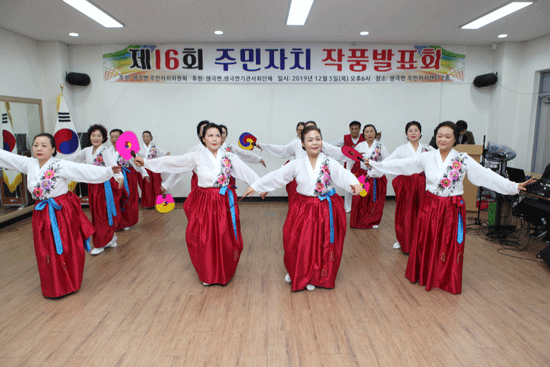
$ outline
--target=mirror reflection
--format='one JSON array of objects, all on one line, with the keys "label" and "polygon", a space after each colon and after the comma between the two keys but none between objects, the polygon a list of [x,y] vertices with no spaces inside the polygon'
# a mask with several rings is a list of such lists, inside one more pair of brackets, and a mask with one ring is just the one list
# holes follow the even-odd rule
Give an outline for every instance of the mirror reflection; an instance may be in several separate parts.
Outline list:
[{"label": "mirror reflection", "polygon": [[[0,96],[1,132],[3,143],[2,149],[21,155],[31,157],[31,150],[32,138],[43,131],[42,105],[40,99],[32,99],[4,96]],[[13,171],[0,168],[0,177],[1,181],[0,192],[0,223],[26,213],[32,210],[33,200],[26,188],[26,176],[18,172]]]}]

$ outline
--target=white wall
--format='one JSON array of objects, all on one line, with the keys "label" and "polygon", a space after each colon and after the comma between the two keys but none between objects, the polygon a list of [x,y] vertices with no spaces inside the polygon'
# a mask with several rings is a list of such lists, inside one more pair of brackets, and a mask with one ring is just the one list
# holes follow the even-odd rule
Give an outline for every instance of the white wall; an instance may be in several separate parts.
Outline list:
[{"label": "white wall", "polygon": [[0,28],[0,95],[12,96],[37,99],[43,99],[42,88],[42,62],[39,56],[38,46],[38,42],[27,37]]},{"label": "white wall", "polygon": [[550,71],[550,35],[530,41],[524,44],[522,56],[521,75],[518,85],[518,102],[516,112],[516,118],[510,125],[517,133],[517,149],[520,153],[516,159],[519,165],[524,165],[528,171],[531,167],[533,152],[533,148],[535,133],[535,126],[537,99],[541,71]]},{"label": "white wall", "polygon": [[[140,133],[144,130],[150,130],[159,146],[173,154],[183,154],[199,142],[195,134],[197,122],[206,119],[229,126],[229,141],[236,142],[240,134],[246,131],[254,134],[260,141],[278,144],[286,144],[294,137],[296,124],[300,121],[315,120],[322,129],[324,140],[336,141],[349,132],[348,125],[353,119],[365,124],[372,123],[383,132],[382,141],[390,152],[398,146],[406,142],[404,127],[409,120],[418,120],[424,125],[424,141],[428,142],[436,125],[443,120],[454,120],[463,119],[471,122],[471,130],[479,137],[487,131],[490,95],[487,91],[473,89],[471,82],[475,76],[492,71],[492,51],[487,47],[468,47],[466,83],[438,84],[434,83],[402,84],[325,85],[319,84],[259,85],[231,85],[107,83],[103,82],[102,51],[101,46],[74,46],[70,48],[71,62],[77,72],[87,73],[92,79],[91,85],[83,88],[73,88],[74,118],[78,130],[83,132],[90,124],[103,123],[109,130],[115,127]],[[283,162],[264,153],[263,157],[269,167],[253,166],[257,173],[262,175],[280,166]],[[189,179],[183,179],[173,194],[185,197],[189,191]],[[287,195],[282,189],[275,192],[274,196]],[[244,185],[240,185],[240,191],[244,189]]]},{"label": "white wall", "polygon": [[[194,129],[199,121],[206,119],[229,126],[229,140],[235,143],[240,133],[247,131],[256,135],[261,141],[284,145],[293,138],[296,122],[311,119],[317,121],[326,141],[335,141],[348,131],[349,121],[356,120],[365,123],[374,123],[383,133],[382,141],[390,151],[405,143],[404,124],[413,119],[422,122],[424,130],[423,142],[428,142],[436,125],[443,120],[466,120],[478,143],[482,142],[484,133],[497,143],[509,145],[519,153],[513,166],[530,169],[533,142],[538,72],[550,69],[550,35],[525,43],[502,43],[495,52],[488,47],[472,46],[467,48],[466,82],[462,83],[446,83],[336,85],[259,85],[141,84],[103,83],[102,46],[67,46],[58,42],[39,42],[0,28],[0,94],[5,95],[43,99],[46,131],[53,131],[55,123],[55,99],[66,72],[75,71],[89,74],[92,81],[89,87],[66,87],[64,93],[77,130],[84,131],[93,123],[102,123],[108,128],[130,129],[138,133],[150,129],[160,147],[175,154],[182,154],[198,143]],[[471,83],[475,76],[495,71],[499,72],[499,84],[492,88],[476,89]],[[268,168],[253,166],[260,175],[279,167],[283,162],[264,153]],[[189,190],[189,179],[184,179],[173,193],[178,196],[186,196]],[[272,195],[286,195],[282,188]]]}]

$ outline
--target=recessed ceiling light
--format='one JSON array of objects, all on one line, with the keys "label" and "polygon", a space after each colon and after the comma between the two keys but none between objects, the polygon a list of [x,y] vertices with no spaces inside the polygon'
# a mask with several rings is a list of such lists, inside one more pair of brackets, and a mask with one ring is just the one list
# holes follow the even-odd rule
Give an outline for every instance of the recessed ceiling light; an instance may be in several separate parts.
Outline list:
[{"label": "recessed ceiling light", "polygon": [[509,36],[506,34],[501,34],[497,36],[499,37],[497,38],[505,38]]},{"label": "recessed ceiling light", "polygon": [[214,32],[216,35],[221,35],[225,32],[218,30]]},{"label": "recessed ceiling light", "polygon": [[78,33],[72,32],[68,34],[70,35],[68,36],[77,37],[80,35]]},{"label": "recessed ceiling light", "polygon": [[361,34],[360,35],[364,36],[369,34],[369,32],[367,31],[363,31],[359,33]]},{"label": "recessed ceiling light", "polygon": [[506,16],[527,6],[532,4],[534,2],[526,2],[516,1],[508,4],[465,25],[460,27],[462,29],[478,29],[501,18]]},{"label": "recessed ceiling light", "polygon": [[119,22],[102,10],[95,5],[88,1],[84,0],[62,0],[66,3],[84,14],[105,27],[110,28],[118,28],[123,27],[123,24]]},{"label": "recessed ceiling light", "polygon": [[292,0],[291,2],[286,25],[296,25],[303,26],[306,21],[314,0]]}]

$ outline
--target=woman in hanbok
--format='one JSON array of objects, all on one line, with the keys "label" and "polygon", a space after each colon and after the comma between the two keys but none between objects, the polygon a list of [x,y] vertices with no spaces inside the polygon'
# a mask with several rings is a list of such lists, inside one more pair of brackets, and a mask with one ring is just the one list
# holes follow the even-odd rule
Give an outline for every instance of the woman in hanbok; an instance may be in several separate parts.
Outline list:
[{"label": "woman in hanbok", "polygon": [[57,298],[79,290],[82,282],[85,259],[85,250],[90,250],[89,241],[95,228],[82,211],[79,198],[67,189],[70,181],[101,184],[120,172],[120,167],[97,167],[56,159],[55,139],[51,134],[41,133],[34,138],[32,147],[34,158],[23,157],[0,149],[0,166],[9,169],[20,172],[27,175],[27,188],[36,202],[32,220],[34,245],[43,296],[50,298]]},{"label": "woman in hanbok", "polygon": [[435,287],[458,295],[462,290],[462,278],[465,244],[465,206],[463,198],[463,181],[466,174],[471,182],[506,195],[514,195],[534,181],[529,180],[519,184],[509,181],[489,169],[485,168],[465,153],[460,153],[453,149],[459,136],[458,126],[450,121],[444,121],[436,129],[436,140],[438,149],[407,158],[381,162],[367,160],[367,164],[374,170],[387,174],[398,175],[411,175],[425,172],[426,190],[414,230],[414,235],[405,275],[413,283],[419,282],[428,291]]},{"label": "woman in hanbok", "polygon": [[[154,208],[156,204],[156,197],[162,194],[162,190],[161,186],[162,180],[161,174],[155,173],[147,170],[149,180],[143,178],[138,182],[141,189],[141,208]],[[147,159],[153,159],[171,154],[159,148],[153,140],[153,137],[150,131],[144,131],[142,134],[142,139],[145,146],[137,153],[141,156]]]},{"label": "woman in hanbok", "polygon": [[[97,255],[103,252],[105,248],[113,247],[117,247],[117,237],[115,233],[121,216],[121,210],[119,202],[119,198],[120,194],[117,194],[124,184],[123,174],[118,173],[115,177],[100,184],[88,184],[88,188],[89,206],[95,231],[92,237],[93,241],[93,248],[90,253],[93,255]],[[76,154],[64,158],[74,162],[104,167],[116,166],[117,164],[110,149],[103,145],[107,140],[107,131],[104,126],[98,124],[91,126],[88,130],[88,138],[93,145],[83,149]]]},{"label": "woman in hanbok", "polygon": [[[413,236],[416,230],[416,222],[420,207],[420,203],[424,195],[426,188],[426,181],[424,173],[419,173],[412,175],[400,175],[394,178],[392,183],[395,193],[396,208],[395,211],[395,229],[397,241],[393,246],[394,249],[401,249],[403,253],[409,254]],[[405,131],[407,137],[408,143],[398,147],[386,159],[386,161],[390,160],[407,158],[433,150],[432,146],[420,143],[422,132],[421,124],[416,121],[412,121],[406,124]]]},{"label": "woman in hanbok", "polygon": [[243,240],[241,235],[239,213],[235,188],[229,185],[231,175],[249,185],[259,179],[259,176],[234,154],[221,149],[221,138],[222,132],[218,125],[209,123],[205,126],[202,139],[206,149],[179,156],[167,156],[151,160],[145,160],[140,157],[135,158],[136,164],[141,165],[154,172],[180,173],[191,169],[198,175],[198,186],[191,191],[184,204],[184,208],[188,221],[186,232],[186,242],[191,260],[201,282],[205,285],[218,284],[225,285],[232,279],[237,267],[243,247]]},{"label": "woman in hanbok", "polygon": [[[307,127],[311,125],[316,127],[316,123],[313,121],[309,121],[305,123],[300,122],[296,127],[297,138],[293,139],[288,145],[275,145],[262,143],[261,146],[257,144],[258,148],[265,150],[269,153],[278,158],[289,159],[289,160],[286,164],[294,160],[301,159],[307,156],[306,152],[303,149],[301,138],[301,132]],[[341,149],[328,142],[323,141],[322,148],[322,153],[340,162],[347,160],[347,158],[342,154]],[[297,184],[295,180],[293,180],[286,185],[289,206],[291,205],[296,193]]]},{"label": "woman in hanbok", "polygon": [[118,138],[121,134],[119,128],[111,131],[112,152],[118,165],[122,167],[122,173],[124,177],[124,187],[119,195],[120,199],[121,217],[116,230],[128,230],[138,222],[139,218],[139,205],[138,182],[141,179],[138,176],[138,171],[145,180],[150,180],[147,171],[142,167],[137,167],[132,160],[126,161],[115,149]]},{"label": "woman in hanbok", "polygon": [[[387,185],[387,178],[384,176],[377,177],[371,174],[369,168],[362,164],[361,169],[356,172],[356,176],[368,175],[368,182],[370,186],[368,193],[365,197],[359,196],[354,196],[352,200],[352,208],[350,216],[350,227],[363,229],[372,228],[378,228],[382,218],[386,195]],[[376,127],[371,124],[364,126],[363,133],[365,140],[357,145],[355,149],[366,158],[375,161],[382,161],[389,155],[387,149],[380,141],[376,140],[377,132]]]},{"label": "woman in hanbok", "polygon": [[356,177],[335,160],[322,153],[323,142],[320,130],[315,125],[304,129],[301,136],[306,155],[290,162],[279,169],[268,174],[250,186],[242,197],[248,196],[256,192],[268,192],[284,186],[293,180],[297,181],[297,192],[291,203],[283,229],[284,261],[287,272],[285,280],[292,284],[292,290],[297,291],[305,289],[312,290],[317,286],[325,288],[333,288],[340,264],[347,225],[343,199],[335,193],[334,184],[354,194],[359,193],[362,189]]}]

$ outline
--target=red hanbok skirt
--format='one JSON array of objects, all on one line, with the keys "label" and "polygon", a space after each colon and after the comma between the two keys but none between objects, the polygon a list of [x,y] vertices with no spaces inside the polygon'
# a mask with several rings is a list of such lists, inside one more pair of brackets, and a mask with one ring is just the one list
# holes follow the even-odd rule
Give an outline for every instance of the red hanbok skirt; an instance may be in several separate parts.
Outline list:
[{"label": "red hanbok skirt", "polygon": [[149,182],[144,178],[140,177],[142,194],[141,192],[141,208],[154,208],[156,204],[156,200],[157,196],[162,195],[162,191],[161,187],[162,179],[161,174],[153,172],[147,169],[146,169],[149,176]]},{"label": "red hanbok skirt", "polygon": [[283,230],[284,262],[291,279],[292,291],[298,291],[304,289],[309,284],[325,288],[333,288],[340,265],[347,226],[343,200],[338,194],[331,196],[333,209],[334,243],[330,243],[330,221],[329,204],[327,200],[322,201],[316,197],[309,197],[296,193],[289,209]]},{"label": "red hanbok skirt", "polygon": [[44,297],[57,298],[79,290],[82,282],[85,259],[85,250],[84,243],[94,232],[94,227],[82,210],[79,198],[72,191],[54,198],[56,203],[61,205],[61,209],[55,213],[64,252],[58,256],[49,215],[49,204],[42,210],[34,210],[32,220],[34,245],[42,291]]},{"label": "red hanbok skirt", "polygon": [[[200,281],[209,284],[227,284],[232,279],[237,267],[243,247],[243,240],[241,235],[239,211],[236,192],[234,188],[229,188],[225,195],[220,195],[220,188],[204,188],[197,186],[190,194],[184,202],[184,208],[188,221],[186,232],[186,241],[191,261],[198,275]],[[229,189],[233,193],[236,222],[237,236],[236,238],[229,203]]]},{"label": "red hanbok skirt", "polygon": [[197,174],[193,171],[192,177],[191,180],[191,191],[193,191],[197,186],[198,188],[198,178]]},{"label": "red hanbok skirt", "polygon": [[89,206],[95,231],[92,238],[94,248],[101,248],[108,244],[112,239],[121,217],[121,212],[117,194],[114,192],[118,191],[118,183],[114,178],[110,178],[110,182],[113,193],[113,197],[117,215],[113,219],[113,225],[109,225],[107,210],[107,205],[106,201],[104,184],[88,184]]},{"label": "red hanbok skirt", "polygon": [[[386,195],[387,185],[387,180],[385,176],[378,178],[369,177],[368,181],[370,185],[367,196],[363,197],[359,195],[354,195],[352,201],[352,206],[350,218],[350,227],[363,229],[370,228],[375,225],[379,225],[382,218]],[[376,180],[376,201],[374,201],[374,180]],[[358,174],[358,176],[366,172],[362,169]]]},{"label": "red hanbok skirt", "polygon": [[288,200],[289,208],[293,200],[297,194],[297,182],[294,180],[292,181],[286,185],[286,189],[288,197]]},{"label": "red hanbok skirt", "polygon": [[419,212],[422,199],[426,191],[425,183],[426,181],[424,173],[407,176],[400,175],[394,178],[392,183],[395,193],[396,204],[395,217],[395,230],[397,240],[401,246],[401,250],[408,255],[413,239],[413,237],[417,230],[417,219]]},{"label": "red hanbok skirt", "polygon": [[121,189],[119,203],[121,210],[121,217],[117,229],[118,230],[128,227],[134,226],[139,221],[139,206],[138,183],[138,175],[140,175],[133,167],[129,167],[130,172],[126,174],[129,190],[129,196],[124,185]]},{"label": "red hanbok skirt", "polygon": [[[461,294],[465,238],[465,224],[466,212],[462,196],[442,197],[426,192],[422,201],[416,227],[416,233],[412,244],[405,275],[413,283],[419,282],[428,291],[435,287],[439,288],[454,294]],[[462,222],[463,236],[460,244],[457,239],[459,226],[459,212]]]}]

